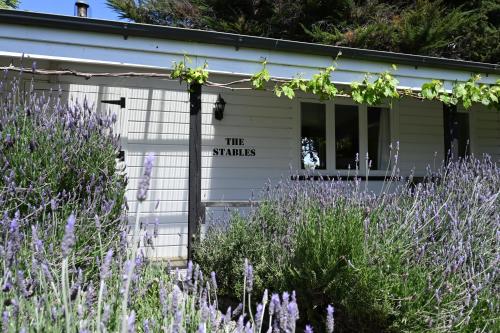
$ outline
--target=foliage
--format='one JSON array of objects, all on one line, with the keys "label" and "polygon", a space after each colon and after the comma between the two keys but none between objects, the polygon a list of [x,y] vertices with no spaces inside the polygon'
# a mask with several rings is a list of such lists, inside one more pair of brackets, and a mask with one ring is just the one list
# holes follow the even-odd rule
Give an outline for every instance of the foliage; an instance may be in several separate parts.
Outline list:
[{"label": "foliage", "polygon": [[207,82],[209,76],[209,72],[207,70],[208,64],[205,62],[203,66],[200,66],[195,68],[191,68],[186,66],[186,62],[190,62],[190,60],[186,55],[183,61],[178,63],[174,61],[173,68],[171,74],[171,79],[179,79],[181,82],[184,81],[190,84],[192,83],[203,84]]},{"label": "foliage", "polygon": [[[264,263],[254,270],[257,291],[264,286],[274,289],[296,290],[298,302],[304,306],[300,319],[322,328],[316,309],[324,308],[327,303],[334,303],[336,310],[336,331],[359,332],[401,331],[408,332],[470,332],[480,327],[485,331],[497,331],[500,300],[498,296],[498,231],[500,227],[500,169],[487,157],[480,161],[470,157],[429,172],[429,177],[423,183],[415,184],[410,180],[404,187],[387,181],[382,194],[378,195],[362,190],[359,179],[353,182],[284,181],[276,187],[266,187],[261,195],[262,203],[248,218],[234,217],[225,223],[210,226],[205,237],[196,247],[195,255],[202,269],[219,269],[220,290],[226,295],[238,298],[242,288],[227,283],[235,280],[235,268],[241,265],[241,256]],[[397,166],[394,162],[392,175],[397,174]],[[232,250],[239,255],[232,257]],[[397,151],[393,159],[397,161]]]},{"label": "foliage", "polygon": [[261,71],[258,72],[254,74],[251,78],[251,82],[253,87],[258,90],[262,90],[266,88],[265,87],[266,83],[271,79],[270,74],[266,67],[267,63],[267,61],[263,61]]},{"label": "foliage", "polygon": [[387,100],[391,101],[400,97],[397,87],[399,82],[388,72],[383,72],[374,82],[370,82],[368,74],[362,83],[355,82],[351,84],[351,94],[354,101],[361,104],[365,103],[369,105],[377,105]]},{"label": "foliage", "polygon": [[[293,332],[299,315],[297,303],[293,293],[273,294],[270,300],[266,290],[261,300],[253,300],[253,267],[246,259],[238,272],[245,285],[242,304],[223,313],[219,310],[217,280],[215,272],[206,277],[197,265],[189,263],[185,274],[181,276],[177,269],[174,273],[166,263],[149,262],[144,253],[148,251],[152,236],[158,234],[158,224],[151,225],[142,219],[141,206],[146,199],[152,172],[154,156],[146,156],[143,175],[137,194],[138,206],[134,227],[129,239],[122,217],[123,177],[116,170],[117,139],[112,130],[115,117],[102,116],[92,110],[85,101],[63,104],[60,95],[38,95],[32,87],[27,92],[20,88],[23,81],[18,77],[5,77],[0,84],[0,166],[3,176],[0,182],[0,201],[3,215],[0,220],[0,327],[2,332],[160,332],[251,332],[256,333],[272,327],[274,332]],[[116,234],[121,231],[120,244],[114,244]],[[254,313],[248,309],[260,301]]]},{"label": "foliage", "polygon": [[452,104],[455,105],[459,104],[464,106],[465,109],[469,109],[474,103],[480,103],[486,106],[499,108],[500,92],[500,81],[497,81],[497,84],[491,86],[483,84],[476,84],[480,77],[479,75],[474,75],[466,82],[454,82],[451,94],[448,93],[444,90],[442,81],[436,80],[423,84],[420,94],[421,97],[430,100],[436,99],[448,105]]},{"label": "foliage", "polygon": [[[357,104],[378,105],[387,101],[391,106],[393,100],[406,96],[440,101],[448,105],[463,105],[465,109],[469,109],[474,103],[480,103],[486,106],[499,109],[500,91],[500,81],[493,85],[479,84],[480,75],[473,75],[467,82],[453,82],[451,92],[445,91],[442,81],[434,80],[423,84],[419,93],[415,93],[410,89],[402,90],[398,88],[399,82],[390,72],[386,71],[378,75],[376,79],[372,81],[370,75],[366,74],[363,82],[354,82],[350,84],[350,96]],[[349,96],[338,88],[332,80],[332,74],[336,68],[332,65],[314,75],[309,80],[299,76],[288,80],[272,78],[266,66],[268,62],[264,61],[262,65],[262,69],[251,77],[250,81],[254,89],[261,90],[266,89],[266,85],[271,81],[275,83],[273,91],[278,98],[283,95],[292,100],[295,96],[295,92],[300,91],[318,96],[322,99],[334,99],[337,95]],[[397,71],[397,67],[393,64],[393,70]]]},{"label": "foliage", "polygon": [[498,63],[500,56],[500,5],[497,0],[452,1],[448,0],[421,0],[417,1],[401,0],[394,1],[380,0],[324,0],[304,1],[282,0],[265,0],[261,1],[241,0],[229,2],[220,0],[140,0],[108,0],[108,5],[123,17],[138,22],[222,31],[284,39],[296,40],[371,49],[464,59],[477,61]]},{"label": "foliage", "polygon": [[[31,86],[19,76],[8,79],[5,72],[0,87],[0,169],[2,173],[0,180],[0,201],[1,213],[6,222],[16,218],[20,230],[29,234],[32,228],[37,228],[46,242],[46,251],[51,254],[53,264],[61,259],[61,251],[48,245],[61,240],[65,225],[57,222],[74,212],[81,223],[75,228],[78,241],[75,248],[79,266],[95,269],[95,258],[104,255],[101,251],[116,247],[125,220],[123,207],[124,203],[125,177],[117,168],[116,157],[119,149],[118,136],[112,132],[116,116],[95,114],[87,102],[65,104],[57,92],[41,95],[36,95],[32,82]],[[9,245],[6,238],[1,244]],[[23,89],[24,83],[29,88]]]},{"label": "foliage", "polygon": [[0,0],[0,9],[13,9],[17,8],[19,4],[19,0]]},{"label": "foliage", "polygon": [[340,93],[338,89],[331,80],[331,74],[336,68],[332,65],[317,73],[312,76],[311,79],[307,80],[300,77],[295,77],[288,81],[282,81],[275,85],[274,92],[280,98],[282,94],[292,100],[295,96],[295,91],[299,90],[303,92],[314,94],[323,100],[332,99]]},{"label": "foliage", "polygon": [[119,13],[121,19],[129,19],[142,23],[189,27],[193,27],[194,21],[199,17],[200,12],[196,5],[186,0],[148,0],[144,1],[128,0],[107,0],[107,5]]}]

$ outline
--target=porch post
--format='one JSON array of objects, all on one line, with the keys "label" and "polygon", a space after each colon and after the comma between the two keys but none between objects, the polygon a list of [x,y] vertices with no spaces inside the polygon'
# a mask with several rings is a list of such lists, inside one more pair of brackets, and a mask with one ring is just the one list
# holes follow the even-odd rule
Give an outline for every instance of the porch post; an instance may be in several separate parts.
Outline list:
[{"label": "porch post", "polygon": [[190,115],[189,138],[189,178],[188,211],[188,259],[192,260],[193,242],[196,237],[201,216],[201,137],[201,123],[202,119],[201,114],[201,93],[202,89],[200,84],[194,83],[189,86],[190,98]]}]

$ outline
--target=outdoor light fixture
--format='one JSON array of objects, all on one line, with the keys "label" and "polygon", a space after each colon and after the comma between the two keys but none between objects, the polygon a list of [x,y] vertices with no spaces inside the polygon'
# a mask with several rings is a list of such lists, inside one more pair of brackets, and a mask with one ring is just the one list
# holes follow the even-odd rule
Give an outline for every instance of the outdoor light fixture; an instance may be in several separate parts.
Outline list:
[{"label": "outdoor light fixture", "polygon": [[220,121],[221,120],[223,119],[223,116],[226,103],[220,94],[219,95],[215,103],[214,110],[213,108],[215,118]]}]

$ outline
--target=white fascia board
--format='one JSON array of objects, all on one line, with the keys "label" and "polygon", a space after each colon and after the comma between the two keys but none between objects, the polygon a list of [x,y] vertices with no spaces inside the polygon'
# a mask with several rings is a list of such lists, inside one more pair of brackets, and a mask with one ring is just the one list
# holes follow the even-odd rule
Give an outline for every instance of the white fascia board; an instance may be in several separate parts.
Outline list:
[{"label": "white fascia board", "polygon": [[[326,56],[302,54],[270,50],[246,48],[242,47],[238,49],[230,46],[138,37],[130,36],[126,39],[120,35],[5,24],[0,24],[0,55],[9,56],[24,54],[28,58],[54,60],[67,62],[86,63],[167,70],[171,68],[174,61],[181,61],[185,54],[191,58],[193,66],[200,66],[207,62],[209,72],[240,76],[249,76],[261,70],[263,59],[267,60],[267,67],[273,77],[280,78],[289,78],[299,75],[307,78],[334,63],[334,58]],[[465,71],[404,65],[398,65],[398,69],[393,74],[399,82],[401,88],[419,89],[423,83],[435,79],[443,80],[448,90],[454,81],[467,81],[473,73]],[[336,64],[336,69],[332,76],[334,83],[345,84],[363,80],[366,73],[378,73],[386,71],[392,71],[391,64],[387,63],[344,58],[340,57]],[[491,84],[499,80],[500,75],[482,75],[481,82]]]}]

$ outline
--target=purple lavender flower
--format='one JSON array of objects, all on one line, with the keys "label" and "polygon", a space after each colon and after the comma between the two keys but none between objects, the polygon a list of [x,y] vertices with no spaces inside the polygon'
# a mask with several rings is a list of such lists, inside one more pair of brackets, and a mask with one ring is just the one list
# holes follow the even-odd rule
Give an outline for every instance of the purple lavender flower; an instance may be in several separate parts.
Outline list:
[{"label": "purple lavender flower", "polygon": [[192,261],[189,261],[187,266],[186,277],[186,281],[191,281],[193,276],[193,265]]},{"label": "purple lavender flower", "polygon": [[42,256],[43,248],[43,243],[40,239],[38,235],[37,227],[34,225],[32,225],[32,237],[33,251],[34,253],[38,258]]},{"label": "purple lavender flower", "polygon": [[201,323],[205,323],[208,321],[209,313],[209,308],[206,301],[204,301],[201,306],[201,314],[200,321]]},{"label": "purple lavender flower", "polygon": [[270,316],[274,315],[275,312],[279,312],[279,310],[281,302],[280,298],[278,294],[272,294],[271,299],[269,306],[269,314]]},{"label": "purple lavender flower", "polygon": [[229,306],[227,309],[226,313],[224,317],[224,324],[228,324],[231,321],[232,315],[231,307]]},{"label": "purple lavender flower", "polygon": [[267,304],[268,300],[268,289],[265,289],[263,295],[262,300],[262,304]]},{"label": "purple lavender flower", "polygon": [[9,312],[7,311],[3,311],[2,316],[2,332],[8,332],[9,330]]},{"label": "purple lavender flower", "polygon": [[85,305],[86,307],[90,312],[92,314],[94,313],[94,309],[93,306],[95,301],[96,295],[96,291],[92,282],[90,282],[89,286],[88,284],[85,300]]},{"label": "purple lavender flower", "polygon": [[24,272],[21,270],[20,269],[17,273],[16,279],[17,281],[17,285],[22,295],[26,298],[30,296],[30,294],[27,289],[26,284],[26,282],[24,276]]},{"label": "purple lavender flower", "polygon": [[157,238],[159,234],[159,220],[157,216],[154,221],[153,234],[154,237]]},{"label": "purple lavender flower", "polygon": [[304,333],[313,333],[313,329],[310,325],[306,325]]},{"label": "purple lavender flower", "polygon": [[109,304],[105,304],[102,318],[102,322],[101,324],[105,326],[108,322],[110,318],[111,314],[111,309]]},{"label": "purple lavender flower", "polygon": [[147,320],[146,318],[143,322],[143,330],[145,333],[149,333],[151,332],[149,322],[148,318]]},{"label": "purple lavender flower", "polygon": [[135,312],[133,309],[132,311],[128,317],[127,322],[127,329],[128,333],[135,333],[136,329],[135,331]]},{"label": "purple lavender flower", "polygon": [[211,304],[209,308],[210,312],[210,316],[211,332],[216,332],[220,322],[220,319],[217,318],[217,310],[215,304],[212,305]]},{"label": "purple lavender flower", "polygon": [[241,314],[243,308],[243,304],[241,303],[239,303],[239,304],[235,309],[233,312],[233,317],[235,317]]},{"label": "purple lavender flower", "polygon": [[172,326],[172,333],[179,333],[180,331],[183,315],[181,311],[179,310],[176,312],[175,313],[174,320]]},{"label": "purple lavender flower", "polygon": [[327,311],[327,316],[326,327],[327,333],[333,333],[334,331],[334,310],[333,306],[329,305],[328,304]]},{"label": "purple lavender flower", "polygon": [[217,288],[217,283],[215,271],[214,273],[212,270],[211,275],[211,281],[212,287],[216,292]]},{"label": "purple lavender flower", "polygon": [[253,289],[253,268],[251,264],[247,264],[246,267],[245,275],[246,279],[246,289],[248,293],[251,293]]},{"label": "purple lavender flower", "polygon": [[261,328],[262,327],[263,311],[264,308],[262,304],[258,304],[255,316],[255,327],[256,331],[259,331]]},{"label": "purple lavender flower", "polygon": [[[160,279],[159,286],[159,293],[160,303],[162,306],[162,314],[165,318],[167,315],[168,310],[167,293],[162,279]],[[176,309],[177,308],[173,309],[173,312],[174,314],[177,309]],[[178,300],[175,300],[175,302],[178,302]]]},{"label": "purple lavender flower", "polygon": [[10,133],[7,133],[4,141],[6,147],[12,147],[14,143],[14,142]]},{"label": "purple lavender flower", "polygon": [[109,249],[106,255],[103,263],[101,267],[100,278],[103,280],[105,280],[110,277],[111,273],[110,269],[113,255],[113,249]]},{"label": "purple lavender flower", "polygon": [[298,307],[296,302],[292,300],[288,305],[288,313],[287,330],[291,332],[295,332],[296,324],[297,319],[298,321],[299,316]]},{"label": "purple lavender flower", "polygon": [[237,330],[235,330],[239,333],[243,332],[244,328],[244,319],[242,314],[238,319],[237,326]]},{"label": "purple lavender flower", "polygon": [[153,165],[154,160],[154,156],[152,154],[148,154],[146,157],[144,167],[144,173],[142,178],[139,184],[139,186],[137,194],[137,200],[141,202],[145,200],[146,198],[147,192],[149,188]]},{"label": "purple lavender flower", "polygon": [[282,303],[280,311],[278,315],[279,315],[279,325],[282,330],[286,330],[288,326],[289,314],[288,310],[289,300],[289,296],[288,292],[284,292],[282,296]]},{"label": "purple lavender flower", "polygon": [[178,286],[174,284],[173,289],[172,296],[171,309],[172,313],[176,314],[178,311],[179,307],[179,303],[182,292]]},{"label": "purple lavender flower", "polygon": [[62,246],[62,254],[65,259],[68,256],[71,251],[71,250],[75,243],[75,238],[74,231],[76,219],[74,214],[72,213],[69,217],[65,228],[65,232],[62,243],[61,248]]},{"label": "purple lavender flower", "polygon": [[245,326],[245,333],[252,333],[255,331],[252,328],[251,322],[249,321],[248,321]]}]

